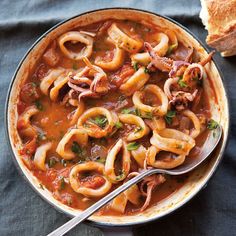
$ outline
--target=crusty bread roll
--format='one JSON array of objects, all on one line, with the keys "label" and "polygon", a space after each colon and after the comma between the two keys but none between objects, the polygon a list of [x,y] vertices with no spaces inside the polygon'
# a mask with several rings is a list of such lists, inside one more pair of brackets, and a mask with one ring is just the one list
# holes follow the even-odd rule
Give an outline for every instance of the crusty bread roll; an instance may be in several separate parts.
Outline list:
[{"label": "crusty bread roll", "polygon": [[205,27],[208,31],[208,35],[206,39],[207,44],[221,52],[221,55],[225,57],[228,56],[236,55],[236,0],[201,0],[202,9],[200,13],[200,17]]}]

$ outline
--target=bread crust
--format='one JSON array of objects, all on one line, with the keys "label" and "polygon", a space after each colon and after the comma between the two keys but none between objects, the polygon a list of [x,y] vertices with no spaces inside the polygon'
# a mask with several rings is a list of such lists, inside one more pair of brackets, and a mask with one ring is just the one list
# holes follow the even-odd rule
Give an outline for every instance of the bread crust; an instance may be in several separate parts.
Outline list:
[{"label": "bread crust", "polygon": [[235,55],[236,47],[236,0],[202,0],[202,6],[207,8],[208,18],[208,23],[207,27],[209,34],[207,37],[206,41],[208,45],[215,48],[219,51],[223,52],[224,50],[228,52],[222,55],[228,55],[234,53]]}]

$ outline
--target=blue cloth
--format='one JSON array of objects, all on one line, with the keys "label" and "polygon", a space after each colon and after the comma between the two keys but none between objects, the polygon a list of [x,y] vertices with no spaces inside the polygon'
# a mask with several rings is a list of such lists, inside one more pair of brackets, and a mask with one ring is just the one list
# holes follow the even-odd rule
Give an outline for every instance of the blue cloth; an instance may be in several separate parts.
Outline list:
[{"label": "blue cloth", "polygon": [[[61,0],[20,0],[16,1],[0,0],[0,7],[0,105],[0,135],[1,139],[0,146],[0,236],[19,235],[24,236],[45,235],[68,220],[66,216],[58,212],[36,194],[17,172],[8,149],[3,125],[4,115],[4,106],[9,82],[21,58],[36,39],[47,30],[61,20],[86,11],[109,7],[134,7],[147,10],[166,15],[180,22],[194,33],[204,42],[207,34],[199,18],[200,4],[198,0],[167,0],[163,1],[147,0],[128,0],[122,1],[108,0],[89,0],[83,1],[73,0],[69,1]],[[134,233],[139,236],[150,235],[174,235],[189,236],[210,235],[219,236],[236,234],[236,206],[235,202],[236,190],[236,162],[235,158],[236,148],[236,132],[235,128],[236,122],[236,57],[224,59],[218,53],[215,57],[224,75],[229,92],[232,107],[231,114],[232,121],[231,126],[231,135],[229,144],[223,160],[217,172],[208,184],[208,186],[189,203],[177,212],[160,221],[135,229]],[[82,224],[68,234],[80,236],[95,235],[102,235],[101,230]]]}]

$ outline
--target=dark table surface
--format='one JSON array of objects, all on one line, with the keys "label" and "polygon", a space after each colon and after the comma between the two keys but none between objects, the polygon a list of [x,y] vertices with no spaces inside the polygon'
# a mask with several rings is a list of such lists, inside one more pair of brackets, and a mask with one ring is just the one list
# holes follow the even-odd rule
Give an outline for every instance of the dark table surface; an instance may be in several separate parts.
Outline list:
[{"label": "dark table surface", "polygon": [[[166,15],[176,20],[188,28],[200,39],[205,42],[206,33],[199,18],[200,4],[198,0],[167,0],[163,1],[147,0],[127,0],[123,1],[107,0],[88,0],[84,1],[72,0],[20,0],[16,1],[0,0],[0,7],[0,120],[0,135],[1,139],[0,146],[0,235],[19,235],[24,236],[45,235],[68,220],[66,216],[58,212],[36,194],[17,172],[8,149],[4,132],[4,105],[10,80],[20,60],[27,50],[38,37],[55,24],[60,21],[77,14],[94,9],[110,7],[133,7],[147,10]],[[146,235],[184,235],[188,236],[211,235],[217,236],[226,235],[236,235],[236,160],[235,156],[236,150],[236,57],[222,58],[217,54],[215,58],[223,73],[228,88],[231,105],[231,136],[224,158],[216,173],[205,188],[190,202],[175,213],[162,220],[134,229],[134,233],[139,236]],[[101,230],[82,224],[68,234],[81,236],[94,235],[102,235]]]}]

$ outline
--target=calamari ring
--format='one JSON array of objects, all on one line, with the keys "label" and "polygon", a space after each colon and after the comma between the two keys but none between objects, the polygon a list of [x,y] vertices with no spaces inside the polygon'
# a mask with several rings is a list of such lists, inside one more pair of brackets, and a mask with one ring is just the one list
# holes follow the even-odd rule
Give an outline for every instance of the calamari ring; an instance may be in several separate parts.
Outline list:
[{"label": "calamari ring", "polygon": [[[101,107],[95,107],[87,110],[80,116],[77,123],[77,127],[83,127],[87,132],[90,137],[99,138],[106,136],[108,133],[112,132],[112,130],[115,124],[118,121],[118,117],[114,114],[116,113],[111,112],[105,108]],[[98,116],[102,116],[101,115],[106,117],[108,123],[104,129],[103,129],[96,125],[90,122],[90,124],[85,127],[83,126],[85,122],[91,118]]]},{"label": "calamari ring", "polygon": [[156,156],[161,150],[154,146],[152,146],[148,148],[147,155],[147,164],[156,168],[165,169],[171,169],[176,167],[182,164],[185,160],[186,155],[179,155],[175,158],[171,158],[171,161],[169,158],[166,160],[156,160]]},{"label": "calamari ring", "polygon": [[133,157],[138,164],[141,168],[144,168],[144,163],[146,156],[147,151],[145,147],[142,145],[141,145],[137,148],[139,149],[133,150],[132,149],[131,153]]},{"label": "calamari ring", "polygon": [[120,194],[111,201],[109,205],[109,208],[115,211],[120,213],[124,213],[125,211],[125,210],[128,200],[125,194],[126,193],[122,193]]},{"label": "calamari ring", "polygon": [[[129,172],[130,168],[130,154],[128,150],[127,151],[126,143],[121,139],[119,139],[115,145],[109,150],[105,164],[105,170],[104,172],[109,179],[110,180],[114,183],[116,183],[125,179]],[[117,156],[121,149],[122,149],[123,153],[122,154],[122,174],[120,175],[116,175],[115,170],[115,161],[117,157]]]},{"label": "calamari ring", "polygon": [[135,115],[131,114],[119,114],[118,116],[120,121],[123,123],[132,124],[136,125],[138,129],[135,132],[135,130],[128,134],[127,138],[125,139],[128,141],[133,141],[141,138],[149,133],[149,129],[146,125],[142,118],[139,117]]},{"label": "calamari ring", "polygon": [[190,132],[190,136],[195,139],[200,133],[201,129],[201,125],[199,120],[198,118],[192,111],[188,110],[184,110],[182,113],[183,115],[188,117],[193,123],[194,127],[194,128],[195,129]]},{"label": "calamari ring", "polygon": [[46,162],[46,155],[49,149],[52,147],[52,143],[51,142],[47,142],[49,143],[46,143],[37,148],[35,153],[33,163],[34,161],[35,166],[39,169],[43,171],[47,170],[46,169],[45,160]]},{"label": "calamari ring", "polygon": [[183,155],[188,155],[190,151],[195,145],[195,140],[190,136],[180,131],[173,129],[167,129],[169,128],[162,130],[159,131],[155,130],[153,131],[153,135],[150,140],[150,143],[158,148],[158,149],[171,152],[176,154]]},{"label": "calamari ring", "polygon": [[169,99],[171,100],[173,96],[172,95],[171,91],[170,90],[172,84],[176,84],[178,82],[179,78],[177,77],[173,78],[171,78],[167,79],[164,85],[164,92]]},{"label": "calamari ring", "polygon": [[[156,54],[161,57],[165,56],[165,55],[168,50],[168,45],[169,39],[167,35],[163,33],[155,33],[155,38],[158,43],[153,49]],[[151,62],[151,58],[148,52],[144,52],[146,53],[138,53],[131,56],[131,60],[134,62],[137,62],[142,65],[147,65]]]},{"label": "calamari ring", "polygon": [[174,31],[170,30],[166,30],[165,33],[165,35],[166,33],[169,39],[169,41],[171,41],[172,50],[175,50],[178,46],[178,40],[176,35]]},{"label": "calamari ring", "polygon": [[123,64],[124,60],[125,54],[124,50],[118,47],[118,45],[115,45],[115,52],[113,57],[111,61],[103,61],[102,59],[98,58],[95,59],[95,64],[100,67],[107,70],[111,71],[113,70],[117,70]]},{"label": "calamari ring", "polygon": [[108,30],[108,34],[110,38],[111,38],[118,47],[122,48],[130,53],[135,53],[141,49],[143,45],[143,42],[140,40],[136,40],[132,38],[119,29],[115,23],[113,23]]},{"label": "calamari ring", "polygon": [[31,107],[27,107],[23,113],[19,116],[17,123],[17,127],[18,131],[22,134],[20,135],[31,138],[34,138],[37,134],[36,128],[33,127],[30,122],[30,118],[34,115],[38,113],[40,111],[34,106],[29,106]]},{"label": "calamari ring", "polygon": [[66,146],[71,139],[74,138],[78,144],[82,146],[83,147],[87,145],[88,141],[88,135],[86,131],[82,128],[78,128],[80,129],[72,129],[68,131],[60,141],[56,149],[56,151],[62,158],[66,160],[70,160],[76,157],[76,155],[71,149],[71,147],[67,148]]},{"label": "calamari ring", "polygon": [[[103,175],[104,171],[104,165],[100,163],[96,162],[85,162],[87,163],[78,164],[73,167],[70,173],[69,178],[70,184],[72,188],[75,192],[79,193],[87,197],[100,197],[104,195],[109,191],[112,186],[112,182],[111,184],[108,179]],[[100,187],[96,189],[91,188],[83,186],[80,182],[79,177],[80,173],[85,171],[94,171],[98,172],[105,181],[105,183]]]},{"label": "calamari ring", "polygon": [[79,101],[76,99],[69,99],[69,104],[73,106],[77,107],[73,113],[71,117],[71,125],[75,125],[73,124],[77,123],[78,119],[82,114],[85,110],[85,105],[83,101]]},{"label": "calamari ring", "polygon": [[166,123],[163,117],[154,117],[150,120],[151,119],[145,119],[145,123],[152,129],[150,130],[162,130],[166,128]]},{"label": "calamari ring", "polygon": [[120,89],[125,95],[130,96],[136,91],[142,88],[148,80],[150,76],[149,74],[145,72],[145,67],[141,67],[130,77],[129,77],[127,81],[120,86]]},{"label": "calamari ring", "polygon": [[58,69],[54,69],[50,70],[48,74],[43,78],[40,84],[40,88],[41,92],[45,95],[48,95],[48,92],[50,87],[53,83],[53,82],[57,80],[59,76],[61,76],[63,73],[64,75],[65,69],[59,68]]},{"label": "calamari ring", "polygon": [[137,185],[136,184],[132,186],[123,193],[122,193],[112,200],[112,201],[109,205],[110,208],[118,212],[123,213],[125,212],[125,209],[128,201],[135,205],[138,205],[140,202],[141,193]]},{"label": "calamari ring", "polygon": [[[132,99],[135,106],[137,108],[142,111],[151,113],[152,114],[160,116],[164,116],[167,112],[168,106],[168,99],[166,95],[162,90],[162,89],[157,86],[157,85],[151,84],[147,84],[142,91],[136,91],[133,96]],[[161,99],[161,105],[159,106],[155,106],[145,105],[141,100],[141,98],[145,96],[145,93],[151,93],[155,95],[160,101]]]},{"label": "calamari ring", "polygon": [[64,85],[66,85],[69,79],[68,76],[62,75],[60,76],[54,81],[54,85],[52,89],[50,91],[49,95],[51,100],[55,102],[56,101],[57,101],[60,90]]},{"label": "calamari ring", "polygon": [[[64,55],[70,59],[75,60],[82,60],[83,57],[90,57],[92,53],[93,45],[93,38],[85,34],[75,31],[71,31],[61,35],[58,39],[58,43],[61,50]],[[66,48],[64,44],[69,41],[74,42],[80,42],[86,45],[86,48],[81,50],[79,53],[76,53],[71,51]]]},{"label": "calamari ring", "polygon": [[133,204],[136,205],[138,205],[140,202],[141,193],[136,183],[135,185],[133,185],[128,189],[124,192],[124,193],[129,201]]}]

